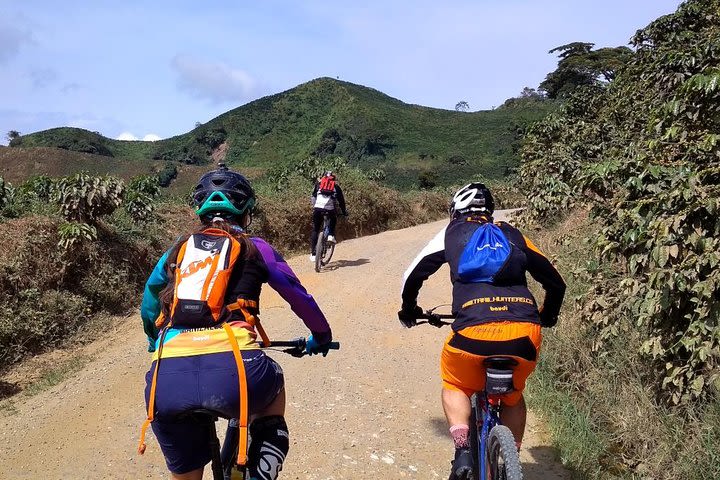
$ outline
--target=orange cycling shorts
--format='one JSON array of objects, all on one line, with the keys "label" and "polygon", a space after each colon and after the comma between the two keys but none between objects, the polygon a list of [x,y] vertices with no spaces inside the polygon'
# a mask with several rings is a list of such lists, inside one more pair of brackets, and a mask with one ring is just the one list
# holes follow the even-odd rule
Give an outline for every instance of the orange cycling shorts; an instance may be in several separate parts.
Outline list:
[{"label": "orange cycling shorts", "polygon": [[489,323],[464,328],[458,332],[453,332],[448,336],[441,355],[441,373],[443,388],[460,391],[470,396],[475,392],[483,390],[485,386],[486,374],[483,364],[484,359],[490,356],[498,355],[511,357],[518,361],[518,365],[514,368],[513,379],[514,391],[500,397],[503,402],[509,406],[515,405],[521,400],[527,378],[535,368],[542,338],[540,325],[527,322],[514,322],[506,321]]}]

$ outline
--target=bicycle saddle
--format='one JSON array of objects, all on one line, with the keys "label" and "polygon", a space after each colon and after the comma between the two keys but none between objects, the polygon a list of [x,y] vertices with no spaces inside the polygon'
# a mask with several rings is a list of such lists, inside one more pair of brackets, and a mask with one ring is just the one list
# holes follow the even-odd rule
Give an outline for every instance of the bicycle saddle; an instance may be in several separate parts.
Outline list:
[{"label": "bicycle saddle", "polygon": [[518,361],[510,357],[493,356],[487,358],[482,362],[485,367],[501,370],[511,370],[518,365]]}]

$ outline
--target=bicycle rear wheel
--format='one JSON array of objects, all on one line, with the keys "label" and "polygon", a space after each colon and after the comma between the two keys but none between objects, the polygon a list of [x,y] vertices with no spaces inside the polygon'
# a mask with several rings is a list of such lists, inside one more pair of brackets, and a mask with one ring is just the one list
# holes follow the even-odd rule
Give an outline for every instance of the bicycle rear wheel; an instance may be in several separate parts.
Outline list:
[{"label": "bicycle rear wheel", "polygon": [[324,251],[326,247],[326,243],[325,232],[321,231],[318,236],[315,252],[316,252],[315,261],[315,271],[319,273],[323,264],[322,262]]},{"label": "bicycle rear wheel", "polygon": [[490,471],[490,479],[495,480],[522,480],[523,476],[518,452],[516,448],[514,438],[508,427],[501,425],[497,425],[491,429],[488,438],[487,458]]},{"label": "bicycle rear wheel", "polygon": [[322,266],[323,266],[327,265],[330,261],[334,252],[335,247],[335,243],[333,242],[325,242],[324,251],[323,250],[322,261]]}]

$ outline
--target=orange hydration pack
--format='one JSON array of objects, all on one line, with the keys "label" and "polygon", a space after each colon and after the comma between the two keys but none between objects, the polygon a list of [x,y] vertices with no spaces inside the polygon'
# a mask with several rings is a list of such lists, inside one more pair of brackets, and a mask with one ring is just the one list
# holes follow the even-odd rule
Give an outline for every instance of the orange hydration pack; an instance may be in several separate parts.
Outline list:
[{"label": "orange hydration pack", "polygon": [[327,195],[331,195],[335,193],[335,176],[326,175],[321,178],[319,185],[319,189],[320,193]]}]

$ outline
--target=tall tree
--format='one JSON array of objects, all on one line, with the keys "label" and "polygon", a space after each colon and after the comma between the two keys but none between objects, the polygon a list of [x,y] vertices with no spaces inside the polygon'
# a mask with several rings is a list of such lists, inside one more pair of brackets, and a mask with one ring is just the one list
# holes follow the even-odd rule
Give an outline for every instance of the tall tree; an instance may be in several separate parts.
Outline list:
[{"label": "tall tree", "polygon": [[455,110],[458,111],[464,111],[462,112],[468,111],[470,107],[469,106],[468,102],[464,101],[459,101],[455,106]]},{"label": "tall tree", "polygon": [[610,82],[614,79],[617,71],[621,68],[631,59],[633,54],[632,50],[625,46],[615,47],[606,47],[593,50],[594,44],[585,42],[574,42],[553,48],[549,53],[556,53],[560,59],[556,70],[548,74],[545,79],[540,85],[540,89],[545,91],[549,98],[562,98],[566,97],[579,86]]}]

